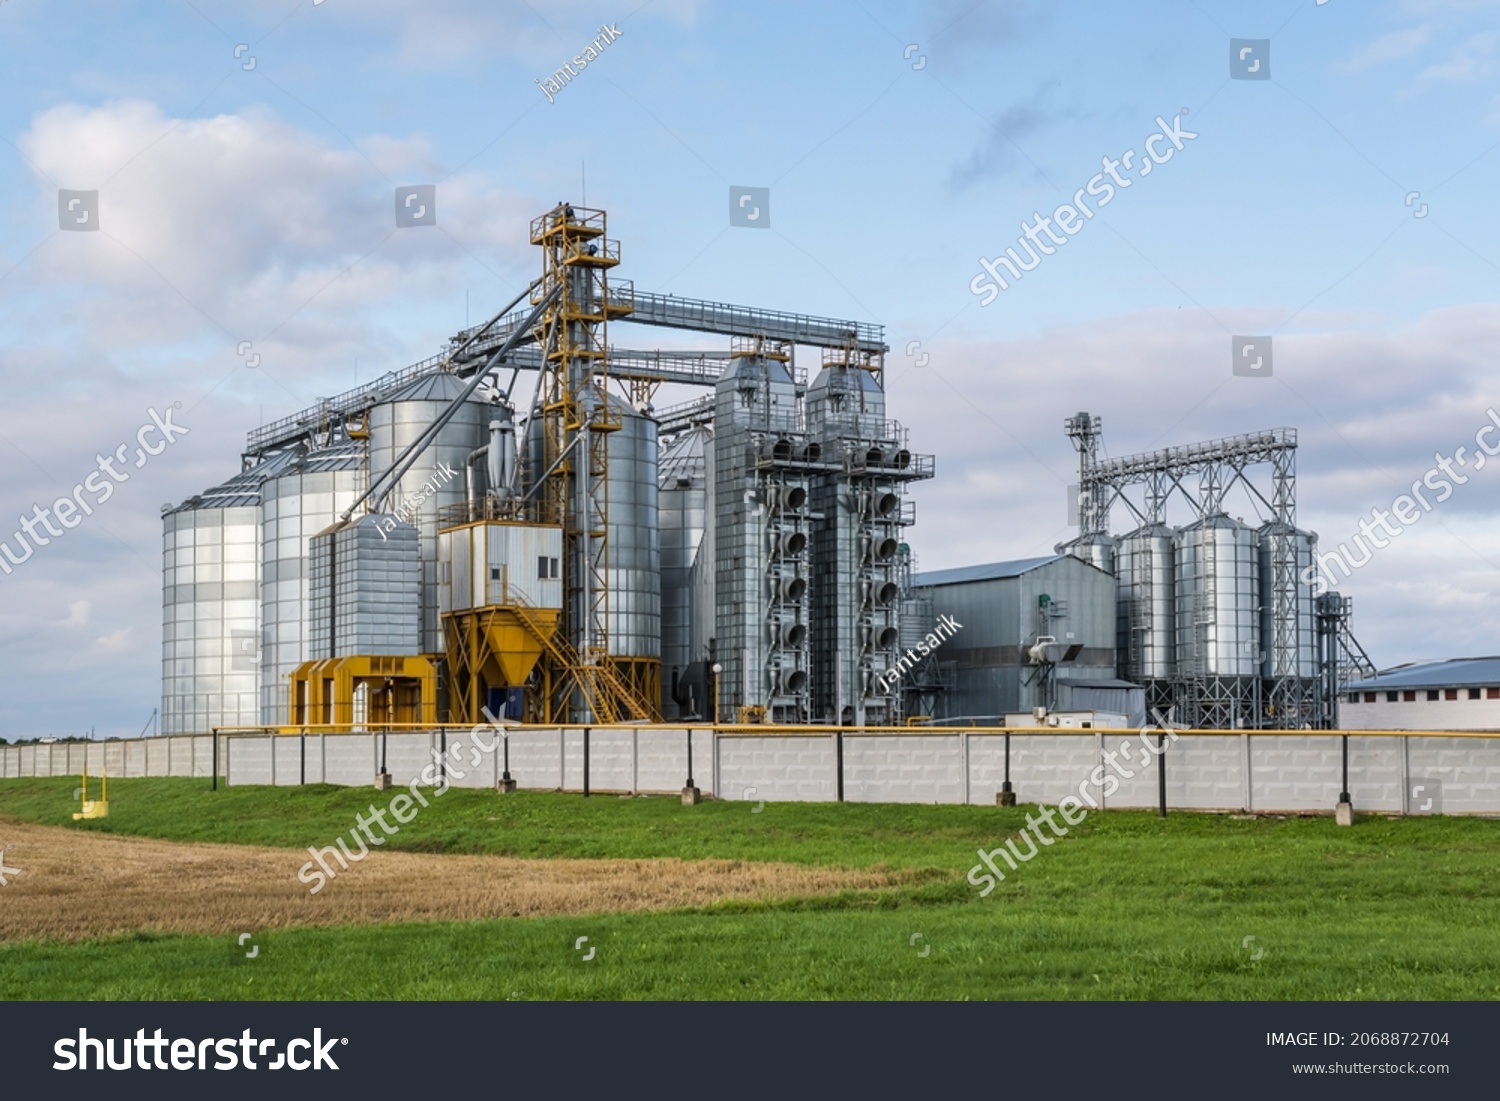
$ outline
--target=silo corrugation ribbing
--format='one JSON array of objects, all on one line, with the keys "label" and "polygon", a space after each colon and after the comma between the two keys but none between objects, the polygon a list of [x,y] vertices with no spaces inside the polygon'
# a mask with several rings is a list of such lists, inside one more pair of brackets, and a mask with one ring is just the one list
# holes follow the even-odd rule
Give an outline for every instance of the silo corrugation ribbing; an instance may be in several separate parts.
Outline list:
[{"label": "silo corrugation ribbing", "polygon": [[[658,441],[656,422],[612,395],[608,397],[611,416],[622,426],[609,434],[606,443],[608,522],[607,526],[608,652],[613,657],[658,659],[661,654],[662,555],[659,536]],[[544,423],[536,418],[525,429],[521,478],[522,490],[530,492],[545,469]]]},{"label": "silo corrugation ribbing", "polygon": [[1116,573],[1117,540],[1107,534],[1099,533],[1089,533],[1054,547],[1057,553],[1071,555],[1089,563],[1108,573]]},{"label": "silo corrugation ribbing", "polygon": [[659,537],[658,439],[656,422],[610,394],[611,414],[622,426],[610,434],[606,446],[608,467],[607,504],[608,651],[611,656],[656,659],[661,657],[661,561]]},{"label": "silo corrugation ribbing", "polygon": [[1118,614],[1122,677],[1139,683],[1149,680],[1166,681],[1174,676],[1176,623],[1174,530],[1162,524],[1152,524],[1134,530],[1119,539],[1115,559],[1118,582]]},{"label": "silo corrugation ribbing", "polygon": [[1255,531],[1225,515],[1215,513],[1180,529],[1176,538],[1175,595],[1177,614],[1176,647],[1177,664],[1182,677],[1252,678],[1260,675],[1261,664],[1259,596],[1259,569]]},{"label": "silo corrugation ribbing", "polygon": [[350,508],[366,485],[363,447],[355,441],[316,451],[293,454],[277,474],[262,485],[261,521],[262,559],[261,612],[263,639],[260,667],[261,724],[280,725],[289,721],[289,678],[296,668],[310,657],[308,555],[311,538],[338,520],[342,512]]},{"label": "silo corrugation ribbing", "polygon": [[163,668],[161,726],[162,734],[208,732],[213,726],[258,725],[260,711],[257,691],[262,644],[260,620],[260,485],[278,464],[273,459],[197,496],[163,516]]},{"label": "silo corrugation ribbing", "polygon": [[310,596],[310,656],[315,659],[370,655],[409,655],[417,653],[420,630],[419,588],[421,579],[417,529],[387,515],[367,514],[314,535],[309,550]]},{"label": "silo corrugation ribbing", "polygon": [[[659,458],[659,530],[661,565],[661,653],[664,685],[669,689],[673,672],[686,677],[689,664],[704,657],[694,653],[692,569],[700,549],[706,527],[708,501],[706,461],[707,429],[692,428],[666,443]],[[668,689],[664,705],[674,707]],[[700,708],[703,702],[701,690],[697,695]]]},{"label": "silo corrugation ribbing", "polygon": [[[489,406],[484,401],[468,400],[427,446],[411,469],[393,487],[383,486],[384,504],[372,499],[369,506],[400,517],[418,528],[422,577],[420,653],[441,654],[446,650],[437,605],[437,520],[440,509],[466,501],[465,465],[471,453],[488,442]],[[374,407],[369,414],[369,472],[372,480],[389,470],[406,447],[422,435],[462,392],[466,384],[451,374],[440,372],[419,379]]]}]

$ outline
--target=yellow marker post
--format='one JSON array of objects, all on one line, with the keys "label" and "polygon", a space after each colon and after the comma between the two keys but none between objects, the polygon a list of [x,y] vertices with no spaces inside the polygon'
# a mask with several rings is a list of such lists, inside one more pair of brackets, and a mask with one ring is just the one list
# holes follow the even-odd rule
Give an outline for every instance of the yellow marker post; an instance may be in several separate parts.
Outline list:
[{"label": "yellow marker post", "polygon": [[90,801],[87,797],[87,773],[86,764],[82,776],[82,805],[81,812],[75,812],[72,816],[74,820],[96,819],[107,817],[109,813],[107,795],[107,765],[104,769],[103,778],[101,786],[101,798],[97,801]]}]

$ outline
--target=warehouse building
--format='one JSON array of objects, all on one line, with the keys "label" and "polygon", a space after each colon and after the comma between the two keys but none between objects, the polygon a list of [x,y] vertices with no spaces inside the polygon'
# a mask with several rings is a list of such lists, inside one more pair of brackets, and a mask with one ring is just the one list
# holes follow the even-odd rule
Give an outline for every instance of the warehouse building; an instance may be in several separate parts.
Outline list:
[{"label": "warehouse building", "polygon": [[1116,677],[1116,580],[1111,574],[1070,554],[1053,555],[917,574],[912,578],[916,606],[903,611],[903,648],[920,651],[924,631],[944,622],[957,625],[907,679],[908,715],[926,714],[937,720],[971,719],[1003,722],[1003,715],[1045,707],[1051,711],[1098,711],[1123,713],[1136,723],[1144,719],[1143,689]]},{"label": "warehouse building", "polygon": [[1341,729],[1390,730],[1500,730],[1500,657],[1473,657],[1401,665],[1349,685],[1339,701],[1339,725]]}]

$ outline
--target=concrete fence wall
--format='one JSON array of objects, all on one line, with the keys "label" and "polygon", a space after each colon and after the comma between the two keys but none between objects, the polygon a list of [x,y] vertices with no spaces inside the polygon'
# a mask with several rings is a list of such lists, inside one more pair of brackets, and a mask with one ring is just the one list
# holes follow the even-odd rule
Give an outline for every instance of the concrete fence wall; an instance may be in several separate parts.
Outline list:
[{"label": "concrete fence wall", "polygon": [[[211,777],[213,765],[213,735],[170,736],[101,742],[64,742],[0,747],[0,778],[79,776],[86,770],[92,780],[102,777],[106,770],[110,777],[143,777],[150,776]],[[221,754],[229,738],[220,734]]]},{"label": "concrete fence wall", "polygon": [[[704,792],[727,800],[832,801],[839,797],[840,753],[845,801],[992,805],[1007,773],[1004,733],[959,729],[915,732],[770,733],[692,729],[693,779]],[[220,734],[220,773],[232,785],[323,783],[364,787],[384,765],[398,786],[435,778],[446,746],[446,782],[454,787],[493,788],[504,768],[498,731],[455,729],[381,733],[284,735]],[[1167,803],[1171,808],[1268,812],[1330,811],[1341,790],[1341,740],[1337,734],[1182,734],[1165,750]],[[1350,736],[1350,790],[1356,810],[1402,813],[1500,814],[1500,733],[1492,737]],[[508,735],[510,773],[522,789],[581,791],[585,784],[585,740],[589,790],[600,793],[670,793],[683,787],[688,774],[688,728],[630,727],[513,728]],[[1083,731],[1075,733],[1011,733],[1010,778],[1019,801],[1055,803],[1069,794],[1114,809],[1157,807],[1158,765],[1135,731]],[[0,747],[0,777],[79,775],[86,755],[89,774],[118,776],[210,776],[213,737],[200,735],[107,742]]]}]

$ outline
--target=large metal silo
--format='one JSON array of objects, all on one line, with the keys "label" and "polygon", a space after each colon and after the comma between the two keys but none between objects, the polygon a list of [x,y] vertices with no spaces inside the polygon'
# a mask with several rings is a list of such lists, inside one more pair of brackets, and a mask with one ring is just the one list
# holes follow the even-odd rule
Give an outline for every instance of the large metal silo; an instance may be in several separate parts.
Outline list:
[{"label": "large metal silo", "polygon": [[290,675],[310,657],[308,552],[311,538],[337,521],[362,492],[366,484],[363,445],[353,441],[310,452],[298,451],[290,456],[275,476],[267,479],[261,489],[261,621],[263,642],[260,659],[260,722],[267,725],[281,725],[290,721]]},{"label": "large metal silo", "polygon": [[1169,681],[1174,676],[1176,620],[1174,530],[1162,524],[1149,524],[1120,537],[1115,553],[1121,677],[1141,684]]},{"label": "large metal silo", "polygon": [[656,660],[661,657],[661,568],[659,531],[658,440],[656,421],[609,394],[611,416],[621,427],[610,433],[606,444],[608,528],[606,541],[608,598],[608,652],[611,657]]},{"label": "large metal silo", "polygon": [[1216,512],[1179,530],[1175,541],[1176,683],[1176,720],[1193,727],[1231,729],[1262,724],[1259,568],[1255,531],[1226,515]]},{"label": "large metal silo", "polygon": [[[608,434],[606,442],[608,524],[606,545],[608,598],[608,653],[613,658],[657,660],[661,657],[662,554],[659,535],[658,440],[656,422],[610,394],[608,398],[611,418],[621,426]],[[531,492],[546,469],[543,422],[534,418],[525,429],[520,482],[524,492]]]},{"label": "large metal silo", "polygon": [[[702,712],[706,701],[706,685],[695,665],[707,656],[693,652],[693,567],[702,546],[707,524],[708,495],[707,474],[707,446],[710,436],[706,428],[692,428],[666,443],[660,455],[658,471],[661,574],[661,652],[664,686],[664,707],[670,717]],[[676,700],[670,690],[674,682],[677,686]]]},{"label": "large metal silo", "polygon": [[216,726],[259,724],[258,684],[261,655],[260,561],[261,557],[260,508],[262,483],[281,463],[274,459],[198,495],[163,515],[163,665],[161,729],[164,734],[204,733]]},{"label": "large metal silo", "polygon": [[1302,580],[1303,573],[1315,564],[1317,536],[1282,522],[1269,521],[1257,530],[1261,606],[1261,637],[1265,654],[1262,675],[1271,678],[1284,677],[1315,678],[1318,673],[1315,608],[1312,588]]},{"label": "large metal silo", "polygon": [[1088,533],[1055,547],[1055,552],[1076,557],[1108,573],[1116,573],[1117,543],[1114,537],[1103,533]]},{"label": "large metal silo", "polygon": [[[440,655],[445,648],[437,604],[437,534],[439,509],[463,503],[466,498],[465,468],[471,454],[488,441],[489,404],[477,399],[466,402],[422,451],[421,456],[393,487],[383,487],[384,503],[372,500],[369,506],[400,517],[418,528],[422,578],[421,601],[421,652]],[[419,379],[374,407],[368,416],[369,472],[372,481],[391,469],[403,451],[426,431],[465,388],[465,383],[449,373],[438,372]]]}]

